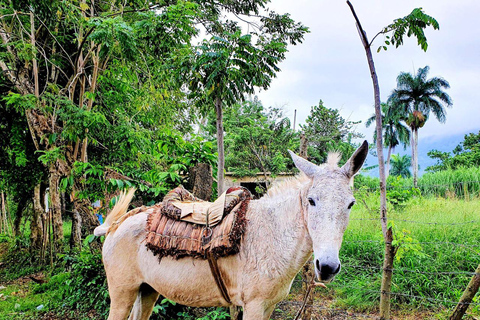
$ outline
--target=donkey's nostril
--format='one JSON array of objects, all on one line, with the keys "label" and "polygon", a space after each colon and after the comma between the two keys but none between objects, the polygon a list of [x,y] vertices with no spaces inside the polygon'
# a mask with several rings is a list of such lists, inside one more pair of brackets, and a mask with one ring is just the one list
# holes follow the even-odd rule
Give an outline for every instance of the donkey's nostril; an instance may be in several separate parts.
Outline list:
[{"label": "donkey's nostril", "polygon": [[334,274],[337,274],[340,270],[341,266],[339,263],[335,271],[334,270]]},{"label": "donkey's nostril", "polygon": [[334,270],[334,269],[331,265],[327,264],[322,264],[321,267],[320,271],[322,275],[329,275],[335,273]]},{"label": "donkey's nostril", "polygon": [[315,264],[320,280],[327,281],[331,279],[340,271],[341,265],[338,263],[320,263],[318,259],[317,261],[316,259]]}]

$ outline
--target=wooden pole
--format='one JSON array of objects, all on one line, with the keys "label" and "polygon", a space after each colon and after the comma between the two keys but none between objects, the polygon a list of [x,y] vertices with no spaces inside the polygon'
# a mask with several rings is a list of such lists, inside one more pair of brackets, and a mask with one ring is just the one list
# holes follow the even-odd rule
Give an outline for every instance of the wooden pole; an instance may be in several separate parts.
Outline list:
[{"label": "wooden pole", "polygon": [[457,305],[451,315],[449,319],[452,320],[461,320],[462,318],[480,287],[480,264],[475,271],[475,275],[471,279]]},{"label": "wooden pole", "polygon": [[386,199],[386,185],[385,164],[383,150],[382,132],[383,128],[381,112],[380,93],[379,85],[371,50],[371,45],[356,13],[351,2],[347,0],[347,4],[350,8],[356,22],[357,29],[361,40],[364,47],[371,76],[374,90],[375,113],[376,127],[376,143],[379,168],[380,192],[380,215],[382,231],[385,243],[385,249],[381,290],[380,301],[380,319],[385,320],[390,319],[390,298],[391,284],[393,269],[393,261],[395,254],[395,247],[392,246],[393,234],[391,228],[388,228]]},{"label": "wooden pole", "polygon": [[295,131],[296,121],[297,110],[295,108],[294,112],[294,116],[293,127],[293,131]]}]

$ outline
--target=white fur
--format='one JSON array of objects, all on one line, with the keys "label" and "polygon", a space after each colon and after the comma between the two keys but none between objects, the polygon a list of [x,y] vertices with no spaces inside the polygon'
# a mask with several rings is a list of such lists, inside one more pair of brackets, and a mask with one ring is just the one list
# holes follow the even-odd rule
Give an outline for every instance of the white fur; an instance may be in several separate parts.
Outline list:
[{"label": "white fur", "polygon": [[[218,264],[233,304],[244,307],[243,320],[268,319],[276,304],[286,297],[295,276],[314,251],[316,261],[337,261],[344,230],[348,223],[348,205],[354,200],[349,185],[349,179],[336,164],[332,166],[333,160],[326,165],[314,168],[302,158],[302,165],[306,167],[309,174],[315,173],[313,177],[302,176],[272,188],[264,198],[250,202],[247,214],[248,223],[239,254],[219,259]],[[103,246],[103,259],[107,275],[111,304],[109,320],[125,319],[134,305],[129,319],[148,319],[155,302],[159,294],[179,303],[195,307],[208,306],[227,306],[216,285],[207,262],[201,259],[183,258],[178,261],[166,256],[160,261],[144,246],[147,212],[142,212],[126,219],[115,232],[109,233]],[[311,206],[307,198],[315,199],[317,206]],[[148,290],[140,289],[142,284],[147,284],[152,287]]]}]

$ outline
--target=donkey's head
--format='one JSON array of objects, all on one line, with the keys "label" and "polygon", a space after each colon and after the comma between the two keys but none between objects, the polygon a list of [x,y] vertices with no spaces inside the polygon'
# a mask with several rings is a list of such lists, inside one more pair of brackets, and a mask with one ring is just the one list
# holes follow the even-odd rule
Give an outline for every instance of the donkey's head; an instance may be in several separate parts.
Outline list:
[{"label": "donkey's head", "polygon": [[318,166],[290,152],[296,167],[311,179],[309,186],[301,195],[302,206],[309,234],[313,243],[314,261],[316,276],[321,281],[329,281],[340,271],[341,265],[339,259],[339,253],[344,233],[349,221],[349,213],[355,201],[351,187],[353,177],[361,168],[366,158],[368,151],[368,145],[365,140],[341,169],[337,165],[338,157],[330,155],[326,164]]}]

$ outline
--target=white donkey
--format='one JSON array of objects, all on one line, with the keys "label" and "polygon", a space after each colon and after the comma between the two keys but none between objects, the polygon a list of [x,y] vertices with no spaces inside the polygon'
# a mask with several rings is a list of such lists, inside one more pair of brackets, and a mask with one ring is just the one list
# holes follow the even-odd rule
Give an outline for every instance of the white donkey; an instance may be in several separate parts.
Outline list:
[{"label": "white donkey", "polygon": [[[274,187],[261,199],[250,202],[247,214],[248,222],[238,254],[218,259],[218,265],[233,305],[243,306],[243,320],[269,319],[275,305],[287,296],[295,276],[313,253],[316,276],[321,282],[329,282],[340,270],[339,252],[344,232],[349,220],[349,212],[355,201],[351,188],[353,177],[360,169],[367,155],[369,145],[365,142],[355,152],[344,166],[338,168],[339,155],[331,154],[325,164],[318,166],[292,153],[293,160],[297,168],[305,174]],[[103,247],[103,258],[111,301],[109,320],[133,319],[137,320],[149,318],[155,303],[160,295],[181,304],[195,307],[228,306],[215,282],[207,261],[188,257],[177,260],[169,257],[162,258],[160,262],[144,244],[148,211],[125,213],[132,196],[132,193],[117,204],[103,225],[96,230],[96,234],[104,234],[114,221],[124,221],[116,228],[111,228]],[[129,218],[117,220],[121,216]]]}]

